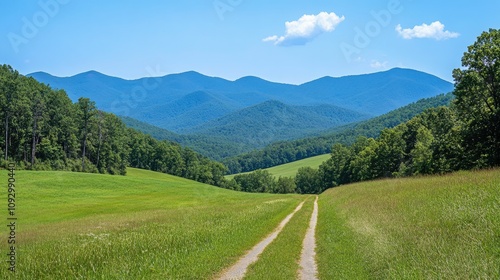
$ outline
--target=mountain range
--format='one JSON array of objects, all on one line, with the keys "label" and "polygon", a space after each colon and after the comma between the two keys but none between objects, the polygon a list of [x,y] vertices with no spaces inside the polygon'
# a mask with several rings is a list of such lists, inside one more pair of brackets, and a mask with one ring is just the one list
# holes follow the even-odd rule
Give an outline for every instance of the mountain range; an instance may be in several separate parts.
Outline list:
[{"label": "mountain range", "polygon": [[325,77],[299,85],[277,83],[250,76],[233,81],[215,77],[209,77],[193,71],[163,76],[129,80],[108,76],[95,71],[91,71],[68,77],[57,77],[41,71],[27,75],[54,88],[64,89],[73,101],[77,101],[79,97],[87,97],[94,101],[101,110],[132,118],[183,135],[202,135],[239,143],[255,149],[279,140],[297,139],[318,132],[383,114],[421,99],[452,91],[452,84],[433,75],[409,69],[395,68],[384,72],[335,78]]}]

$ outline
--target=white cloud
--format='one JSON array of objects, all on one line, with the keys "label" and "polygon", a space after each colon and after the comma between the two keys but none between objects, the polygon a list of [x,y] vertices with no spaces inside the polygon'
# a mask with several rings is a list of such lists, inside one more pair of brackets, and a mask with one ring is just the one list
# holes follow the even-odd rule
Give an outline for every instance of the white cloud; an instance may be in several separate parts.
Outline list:
[{"label": "white cloud", "polygon": [[388,61],[381,62],[376,60],[372,60],[370,64],[370,68],[371,67],[375,69],[380,69],[387,68],[388,64]]},{"label": "white cloud", "polygon": [[281,36],[275,35],[263,39],[264,42],[274,42],[275,45],[282,46],[303,45],[311,41],[322,33],[334,31],[337,25],[346,19],[344,16],[340,17],[333,12],[330,13],[322,12],[317,15],[305,15],[296,21],[287,22],[285,23],[286,31],[285,35]]},{"label": "white cloud", "polygon": [[263,42],[274,42],[278,40],[280,38],[276,35],[272,36],[270,36],[266,38],[263,39]]},{"label": "white cloud", "polygon": [[432,38],[438,40],[442,40],[446,39],[455,38],[461,34],[454,32],[446,31],[444,30],[445,26],[439,21],[435,21],[429,25],[425,24],[425,23],[419,26],[414,26],[413,28],[403,29],[400,24],[397,25],[396,30],[399,34],[401,36],[405,39],[422,38]]}]

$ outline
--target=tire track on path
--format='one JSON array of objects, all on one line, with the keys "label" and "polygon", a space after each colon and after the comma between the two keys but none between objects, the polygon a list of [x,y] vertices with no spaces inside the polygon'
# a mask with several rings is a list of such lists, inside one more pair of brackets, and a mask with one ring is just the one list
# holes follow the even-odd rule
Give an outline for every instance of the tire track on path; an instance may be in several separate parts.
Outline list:
[{"label": "tire track on path", "polygon": [[317,223],[318,215],[318,206],[317,202],[319,197],[317,195],[314,204],[313,212],[311,216],[309,227],[307,231],[303,242],[303,246],[301,255],[299,273],[299,279],[304,280],[317,280],[317,266],[315,258],[316,254],[315,250],[316,246],[315,235],[315,231]]},{"label": "tire track on path", "polygon": [[304,202],[301,202],[296,208],[293,212],[283,219],[277,228],[269,235],[252,248],[252,249],[235,264],[228,269],[224,271],[221,277],[217,278],[220,280],[230,280],[243,279],[247,270],[250,265],[258,260],[259,256],[264,250],[278,235],[293,216],[297,212],[302,208]]}]

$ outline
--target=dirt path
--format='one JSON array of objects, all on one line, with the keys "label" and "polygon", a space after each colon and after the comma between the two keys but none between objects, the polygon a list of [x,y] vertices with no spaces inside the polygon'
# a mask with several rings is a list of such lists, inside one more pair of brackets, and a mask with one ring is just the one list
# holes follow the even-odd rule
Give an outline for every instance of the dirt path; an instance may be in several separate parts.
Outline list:
[{"label": "dirt path", "polygon": [[315,231],[317,222],[318,214],[318,206],[317,202],[319,197],[317,195],[314,204],[313,212],[311,217],[309,227],[307,231],[303,242],[303,246],[301,255],[299,273],[299,279],[306,280],[317,280],[317,267],[315,259],[316,252],[315,251],[316,246],[315,237]]},{"label": "dirt path", "polygon": [[248,267],[253,263],[257,261],[259,256],[264,250],[278,235],[285,226],[288,223],[295,213],[301,209],[304,203],[305,202],[301,202],[296,208],[293,212],[286,217],[272,233],[252,248],[246,255],[241,258],[238,262],[228,269],[224,271],[223,275],[217,279],[224,280],[228,280],[243,279]]}]

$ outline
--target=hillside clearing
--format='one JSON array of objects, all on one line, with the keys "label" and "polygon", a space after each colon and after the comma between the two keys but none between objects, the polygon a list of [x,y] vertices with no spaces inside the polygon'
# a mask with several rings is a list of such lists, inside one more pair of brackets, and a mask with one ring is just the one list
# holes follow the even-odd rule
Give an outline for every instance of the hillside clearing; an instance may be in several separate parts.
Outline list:
[{"label": "hillside clearing", "polygon": [[374,181],[344,186],[328,190],[320,196],[319,202],[320,212],[317,232],[319,277],[323,279],[500,279],[500,195],[500,170],[473,172],[461,172],[444,176]]},{"label": "hillside clearing", "polygon": [[[322,163],[330,158],[330,154],[321,155],[301,160],[269,168],[265,169],[277,178],[280,177],[294,177],[297,173],[299,168],[304,167],[318,168]],[[224,177],[229,180],[240,174],[232,174],[234,175],[228,175]],[[250,172],[245,173],[240,173],[242,174],[246,174]]]}]

